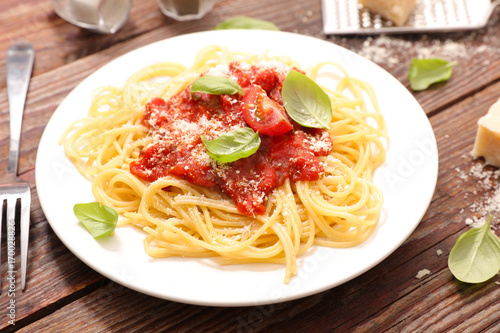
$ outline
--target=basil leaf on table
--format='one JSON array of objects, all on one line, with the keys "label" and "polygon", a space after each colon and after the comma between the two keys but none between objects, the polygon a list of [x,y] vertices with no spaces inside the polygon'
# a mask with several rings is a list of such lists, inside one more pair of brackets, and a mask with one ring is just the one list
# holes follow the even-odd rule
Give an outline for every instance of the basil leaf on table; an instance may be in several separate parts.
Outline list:
[{"label": "basil leaf on table", "polygon": [[235,29],[251,29],[270,30],[274,30],[279,31],[280,29],[274,24],[268,21],[253,18],[242,16],[238,16],[236,17],[230,18],[222,22],[215,26],[214,30]]},{"label": "basil leaf on table", "polygon": [[261,142],[258,132],[254,132],[251,128],[247,127],[231,131],[220,136],[216,139],[212,140],[206,140],[202,135],[201,138],[210,156],[218,161],[226,163],[232,162],[242,158],[248,157],[257,151]]},{"label": "basil leaf on table", "polygon": [[282,97],[284,106],[289,116],[298,123],[303,126],[307,127],[328,129],[332,119],[332,108],[330,99],[320,86],[308,77],[292,69],[285,79],[282,88]]},{"label": "basil leaf on table", "polygon": [[108,235],[114,231],[117,223],[118,217],[117,212],[113,209],[97,202],[90,202],[92,203],[74,204],[74,214],[80,221],[94,238],[102,236]]},{"label": "basil leaf on table", "polygon": [[244,92],[237,82],[228,78],[224,77],[208,75],[205,75],[200,77],[193,82],[191,86],[191,94],[195,93],[195,92],[212,94],[215,95],[232,95],[237,93],[244,94]]},{"label": "basil leaf on table", "polygon": [[473,283],[480,283],[486,281],[496,275],[500,269],[500,240],[490,228],[490,225],[492,217],[489,215],[483,226],[473,228],[460,236],[456,242],[449,255],[448,264],[450,270],[455,277],[462,282]]},{"label": "basil leaf on table", "polygon": [[429,59],[412,59],[408,76],[412,90],[419,91],[424,90],[434,83],[446,81],[451,77],[453,67],[458,62],[449,62],[443,59],[437,58],[433,58]]}]

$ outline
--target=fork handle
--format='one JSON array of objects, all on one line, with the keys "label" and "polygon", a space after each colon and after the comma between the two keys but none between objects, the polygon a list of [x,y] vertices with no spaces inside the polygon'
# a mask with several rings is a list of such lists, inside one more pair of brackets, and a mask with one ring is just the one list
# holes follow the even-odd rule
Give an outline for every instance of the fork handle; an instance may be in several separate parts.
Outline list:
[{"label": "fork handle", "polygon": [[10,147],[7,174],[12,174],[17,175],[20,141],[23,113],[34,60],[34,50],[31,43],[23,41],[15,43],[7,50],[6,60],[7,74],[7,84],[10,114]]}]

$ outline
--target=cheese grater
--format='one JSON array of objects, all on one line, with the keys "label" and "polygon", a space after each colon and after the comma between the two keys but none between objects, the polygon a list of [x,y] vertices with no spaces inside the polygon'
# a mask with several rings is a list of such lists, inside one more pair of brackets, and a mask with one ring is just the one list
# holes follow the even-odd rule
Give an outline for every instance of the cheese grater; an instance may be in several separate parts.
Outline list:
[{"label": "cheese grater", "polygon": [[500,0],[418,0],[406,23],[402,26],[398,26],[376,14],[370,12],[359,5],[357,0],[322,0],[324,34],[331,34],[345,35],[354,34],[379,34],[402,33],[431,32],[446,32],[479,29],[486,25],[496,6],[500,5]]}]

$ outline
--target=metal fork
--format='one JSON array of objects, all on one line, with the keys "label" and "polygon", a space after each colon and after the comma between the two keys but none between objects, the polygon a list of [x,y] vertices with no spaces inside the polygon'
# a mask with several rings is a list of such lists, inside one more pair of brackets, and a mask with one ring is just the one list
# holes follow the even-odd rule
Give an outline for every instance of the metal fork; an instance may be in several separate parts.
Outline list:
[{"label": "metal fork", "polygon": [[[24,291],[26,282],[27,259],[30,217],[31,193],[29,184],[17,177],[21,127],[26,98],[34,60],[34,50],[32,46],[29,42],[16,42],[7,51],[7,57],[6,61],[7,71],[7,86],[10,111],[10,146],[7,172],[5,178],[0,186],[0,207],[2,207],[2,213],[0,217],[0,237],[3,215],[3,207],[6,203],[6,210],[8,239],[9,271],[13,271],[10,258],[11,254],[11,248],[15,253],[15,233],[16,207],[19,203],[20,215],[21,241],[21,286]],[[1,280],[0,282],[0,294],[1,292]]]}]

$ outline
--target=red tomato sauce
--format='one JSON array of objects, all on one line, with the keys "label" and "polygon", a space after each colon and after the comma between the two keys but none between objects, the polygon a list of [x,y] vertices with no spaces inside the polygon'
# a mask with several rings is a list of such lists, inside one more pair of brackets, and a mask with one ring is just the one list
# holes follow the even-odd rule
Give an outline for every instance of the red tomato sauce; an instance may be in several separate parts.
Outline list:
[{"label": "red tomato sauce", "polygon": [[[166,102],[160,98],[153,98],[146,106],[142,122],[149,130],[149,134],[153,137],[154,143],[144,149],[139,159],[130,164],[130,170],[134,175],[151,182],[168,175],[184,179],[191,183],[223,192],[233,199],[241,213],[251,216],[259,215],[265,213],[266,198],[272,190],[282,185],[287,178],[293,181],[305,180],[309,181],[317,180],[324,171],[324,167],[317,157],[327,155],[332,151],[332,144],[329,134],[323,129],[307,129],[292,121],[294,129],[284,134],[273,136],[260,135],[261,144],[257,152],[250,156],[230,163],[217,162],[209,156],[200,137],[202,134],[207,140],[212,140],[231,130],[248,126],[242,115],[242,95],[214,95],[199,93],[191,95],[189,86]],[[251,66],[233,63],[223,72],[231,78],[235,78],[243,89],[256,84],[261,86],[271,98],[282,105],[281,87],[287,73],[284,68],[272,63],[260,66]]]}]

